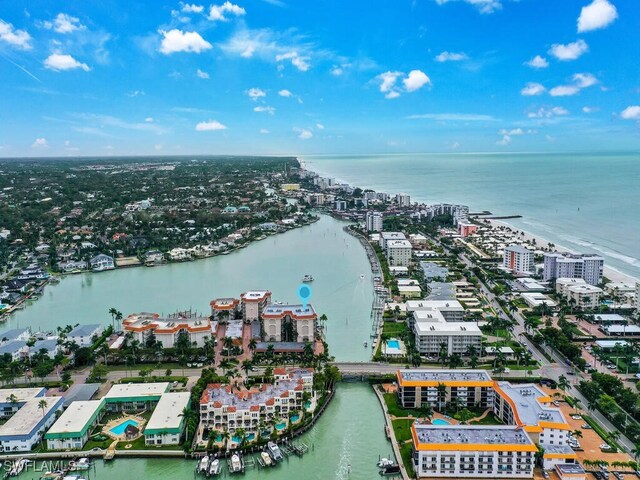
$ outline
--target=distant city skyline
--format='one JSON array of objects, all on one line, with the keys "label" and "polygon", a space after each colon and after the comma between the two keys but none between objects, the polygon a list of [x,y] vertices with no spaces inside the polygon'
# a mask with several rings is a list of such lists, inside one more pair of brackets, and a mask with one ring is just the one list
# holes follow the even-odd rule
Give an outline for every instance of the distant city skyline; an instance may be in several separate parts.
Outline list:
[{"label": "distant city skyline", "polygon": [[640,42],[637,35],[640,3],[616,0],[428,0],[365,2],[295,2],[288,0],[217,1],[212,3],[164,1],[77,3],[38,0],[4,5],[0,17],[0,85],[3,91],[0,112],[0,157],[118,155],[295,154],[439,152],[443,153],[510,152],[634,151],[640,147]]}]

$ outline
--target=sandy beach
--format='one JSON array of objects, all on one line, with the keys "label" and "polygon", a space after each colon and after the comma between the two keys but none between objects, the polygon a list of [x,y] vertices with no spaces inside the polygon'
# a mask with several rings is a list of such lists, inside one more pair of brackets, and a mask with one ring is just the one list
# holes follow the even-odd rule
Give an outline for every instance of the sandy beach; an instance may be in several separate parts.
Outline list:
[{"label": "sandy beach", "polygon": [[[485,220],[493,226],[501,226],[510,228],[513,231],[517,233],[522,233],[521,239],[525,241],[535,241],[538,246],[546,246],[550,243],[554,244],[555,248],[558,252],[579,253],[550,241],[540,236],[536,236],[530,233],[515,227],[507,222],[500,220]],[[635,283],[640,281],[640,280],[610,267],[605,264],[604,269],[604,276],[613,282]]]}]

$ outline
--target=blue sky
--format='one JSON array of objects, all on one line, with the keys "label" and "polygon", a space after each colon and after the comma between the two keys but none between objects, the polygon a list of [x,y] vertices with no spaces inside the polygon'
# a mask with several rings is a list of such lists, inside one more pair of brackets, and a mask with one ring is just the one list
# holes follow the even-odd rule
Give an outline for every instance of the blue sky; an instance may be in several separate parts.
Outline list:
[{"label": "blue sky", "polygon": [[117,155],[140,154],[301,154],[322,153],[637,150],[640,146],[640,2],[633,0],[380,0],[372,1],[242,0],[212,2],[120,1],[80,2],[33,0],[3,4],[0,16],[0,156]]}]

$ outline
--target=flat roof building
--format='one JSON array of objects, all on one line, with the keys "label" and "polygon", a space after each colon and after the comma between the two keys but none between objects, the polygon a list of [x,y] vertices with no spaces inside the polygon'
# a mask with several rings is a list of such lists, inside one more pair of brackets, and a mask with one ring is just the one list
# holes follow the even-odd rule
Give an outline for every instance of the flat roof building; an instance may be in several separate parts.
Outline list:
[{"label": "flat roof building", "polygon": [[115,411],[126,410],[137,410],[149,409],[159,401],[161,396],[169,390],[170,386],[169,382],[160,382],[156,383],[149,383],[133,384],[135,383],[113,385],[105,397],[107,409]]},{"label": "flat roof building", "polygon": [[190,392],[172,392],[163,394],[155,408],[151,417],[144,430],[145,442],[146,445],[176,445],[180,443],[185,424],[185,418],[182,414],[183,410],[189,406],[190,398]]},{"label": "flat roof building", "polygon": [[33,388],[6,388],[0,389],[0,418],[7,418],[13,415],[29,400],[36,398],[43,398],[46,394],[46,388],[42,387],[37,387]]},{"label": "flat roof building", "polygon": [[142,313],[132,314],[123,320],[123,326],[125,331],[132,334],[134,338],[144,345],[149,336],[153,334],[158,342],[162,342],[163,348],[173,348],[180,334],[187,334],[191,345],[195,343],[198,347],[204,346],[205,339],[213,337],[212,326],[209,317],[198,316],[188,311],[186,312],[180,312],[163,317],[156,313]]},{"label": "flat roof building", "polygon": [[81,449],[88,440],[92,429],[100,420],[104,411],[106,400],[73,401],[44,436],[49,450]]},{"label": "flat roof building", "polygon": [[61,411],[63,407],[63,397],[51,397],[43,398],[37,397],[26,401],[22,407],[5,423],[0,426],[0,451],[5,452],[26,452],[31,450],[35,445],[39,443],[44,433],[56,420],[56,412]]}]

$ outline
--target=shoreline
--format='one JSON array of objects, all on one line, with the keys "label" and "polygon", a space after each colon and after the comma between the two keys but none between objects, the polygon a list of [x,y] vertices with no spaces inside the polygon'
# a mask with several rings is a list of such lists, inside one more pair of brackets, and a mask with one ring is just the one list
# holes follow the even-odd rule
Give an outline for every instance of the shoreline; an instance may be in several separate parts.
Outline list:
[{"label": "shoreline", "polygon": [[[492,219],[475,217],[474,220],[479,221],[487,220],[492,225],[500,225],[508,227],[517,232],[522,232],[525,239],[530,240],[534,239],[539,243],[545,245],[549,243],[553,243],[557,252],[578,253],[569,248],[558,243],[552,242],[540,235],[535,234],[517,227],[503,219]],[[604,276],[613,282],[635,283],[640,282],[639,278],[610,266],[605,263],[604,270]],[[319,172],[315,170],[306,163],[303,157],[296,157],[301,168],[321,176],[331,174]],[[372,188],[367,186],[351,185],[347,182],[337,177],[331,177],[355,188],[363,188],[361,189]],[[521,215],[518,215],[518,218],[525,218]]]},{"label": "shoreline", "polygon": [[[531,241],[535,240],[538,245],[546,245],[552,242],[555,250],[561,253],[579,253],[562,245],[557,244],[539,235],[536,235],[515,226],[514,225],[503,220],[476,218],[473,219],[481,223],[484,221],[488,222],[492,227],[497,226],[501,226],[509,228],[518,233],[522,233],[524,241]],[[632,276],[605,264],[604,269],[604,276],[613,282],[632,283],[640,282],[638,278]]]}]

